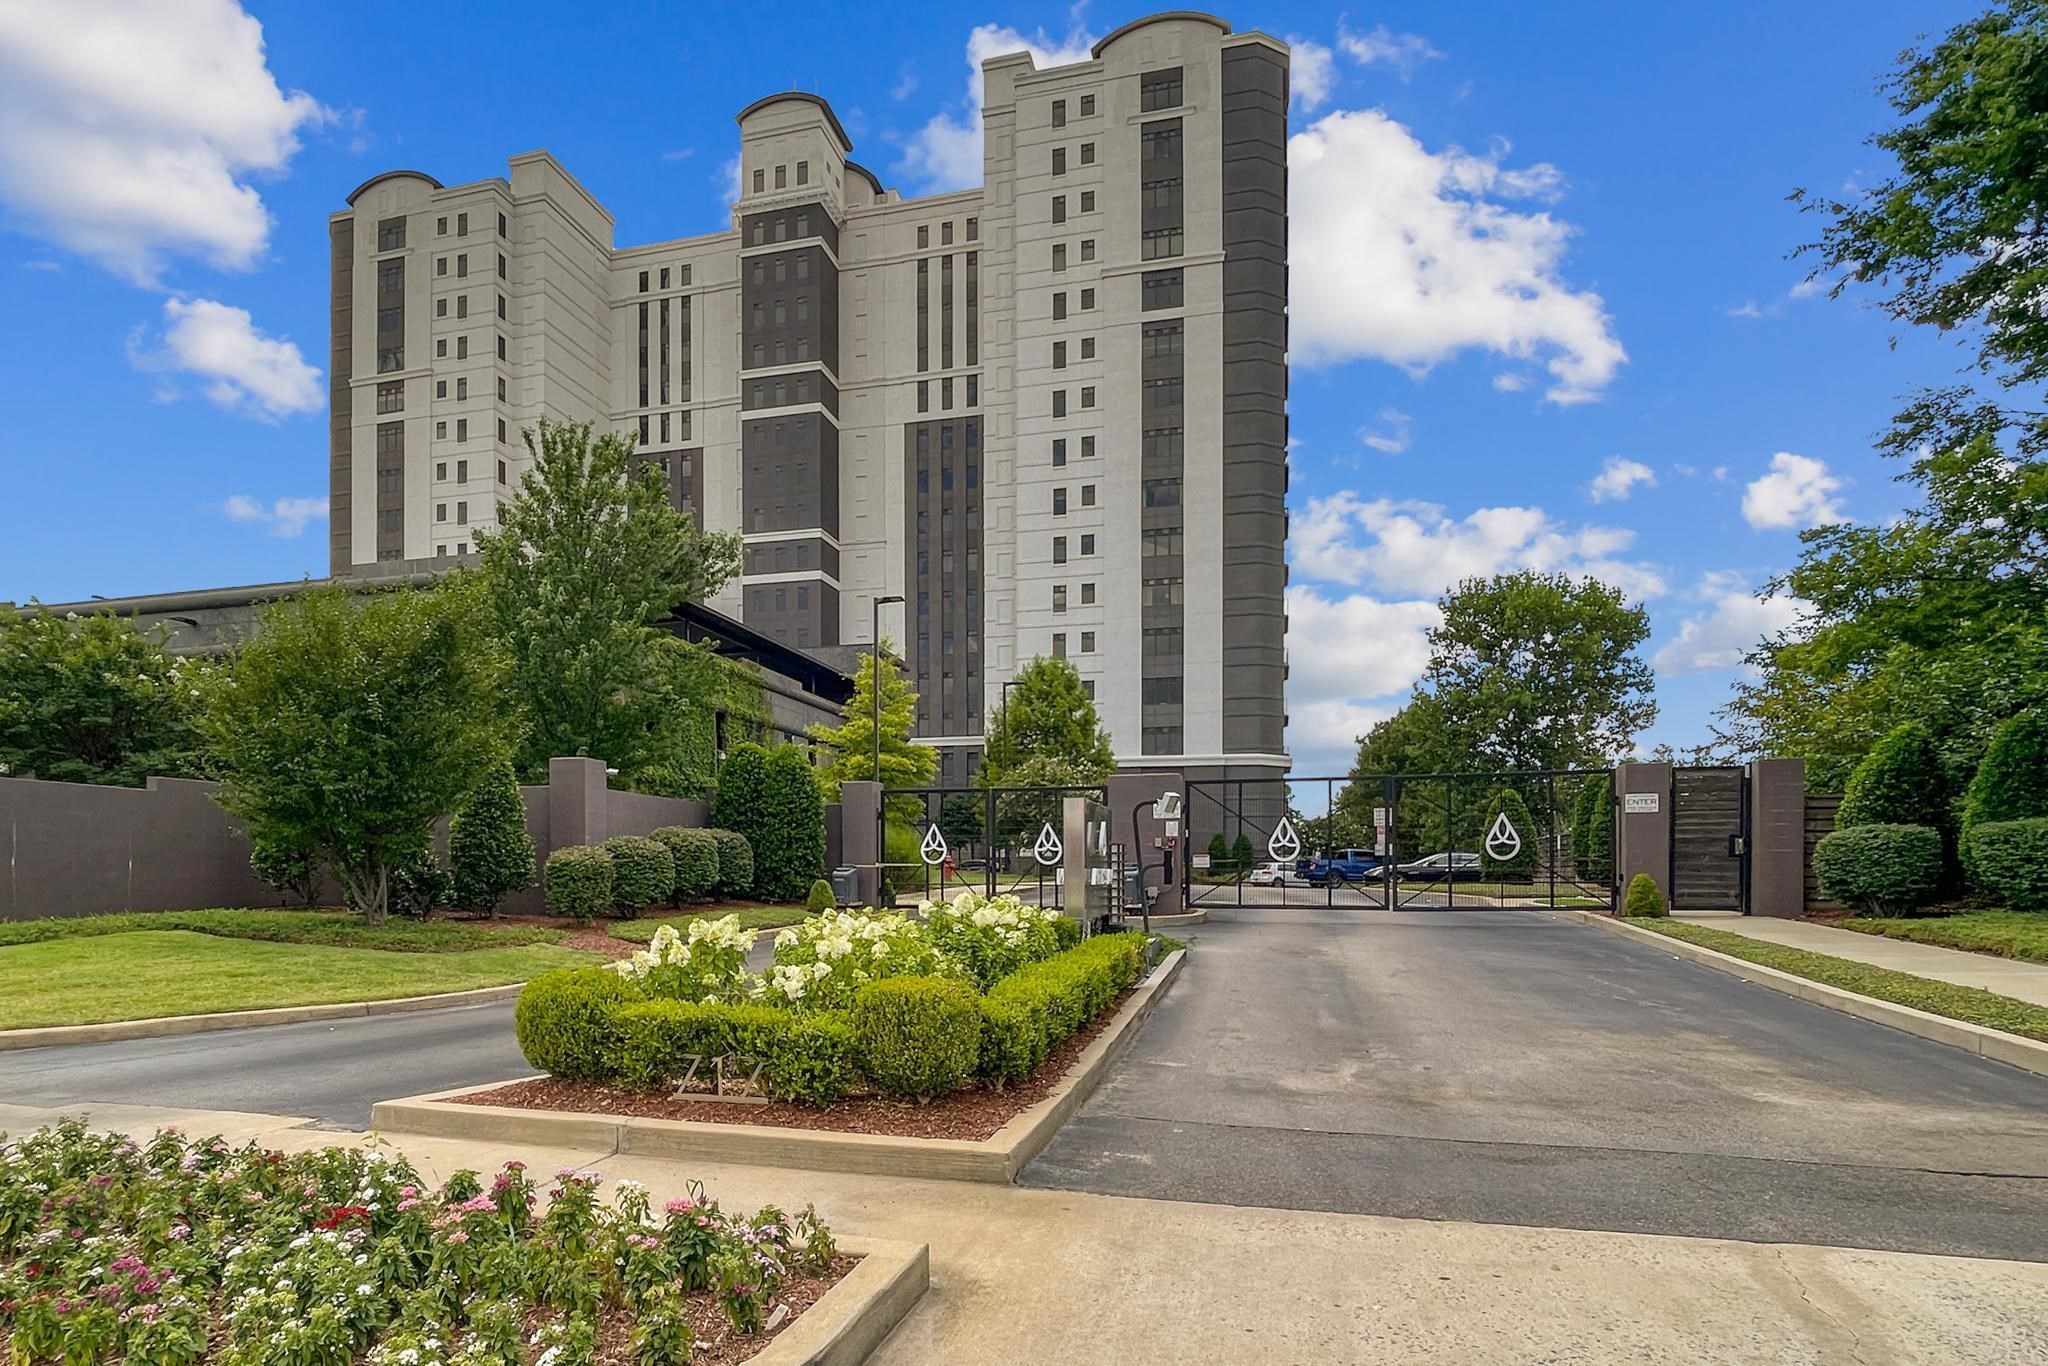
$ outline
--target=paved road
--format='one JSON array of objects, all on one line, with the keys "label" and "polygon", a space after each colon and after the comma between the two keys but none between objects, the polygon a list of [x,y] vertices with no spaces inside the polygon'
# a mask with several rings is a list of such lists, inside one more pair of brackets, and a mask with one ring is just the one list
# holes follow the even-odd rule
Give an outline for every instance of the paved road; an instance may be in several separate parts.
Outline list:
[{"label": "paved road", "polygon": [[1022,1178],[1029,1185],[1182,1200],[1540,1226],[1665,1233],[2048,1260],[2048,1080],[1766,990],[1590,926],[1536,912],[1262,909],[1221,912],[1192,932],[1197,952],[1114,1074]]},{"label": "paved road", "polygon": [[510,1001],[455,1009],[278,1026],[159,1039],[0,1052],[0,1101],[28,1106],[59,1106],[95,1101],[305,1116],[337,1129],[366,1129],[372,1105],[379,1100],[533,1074],[514,1041]]}]

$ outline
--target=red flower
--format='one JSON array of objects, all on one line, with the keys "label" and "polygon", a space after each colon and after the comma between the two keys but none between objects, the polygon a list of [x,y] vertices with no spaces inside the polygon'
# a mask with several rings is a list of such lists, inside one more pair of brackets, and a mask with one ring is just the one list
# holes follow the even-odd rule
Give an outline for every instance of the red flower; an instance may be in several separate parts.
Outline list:
[{"label": "red flower", "polygon": [[316,1228],[323,1230],[331,1230],[350,1220],[367,1216],[369,1212],[366,1207],[354,1205],[331,1206],[326,1213],[316,1224]]}]

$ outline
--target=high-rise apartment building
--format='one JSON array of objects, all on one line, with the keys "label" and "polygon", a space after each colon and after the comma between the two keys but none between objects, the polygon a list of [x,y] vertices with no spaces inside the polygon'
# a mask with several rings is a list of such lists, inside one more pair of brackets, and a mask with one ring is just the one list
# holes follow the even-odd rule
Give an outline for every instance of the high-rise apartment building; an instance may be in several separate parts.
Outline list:
[{"label": "high-rise apartment building", "polygon": [[1025,52],[985,63],[983,187],[907,200],[851,159],[853,144],[826,101],[807,92],[769,95],[740,112],[741,188],[732,231],[621,249],[604,207],[545,151],[512,157],[510,177],[449,186],[415,170],[374,176],[332,220],[331,536],[335,574],[427,567],[467,553],[527,464],[519,432],[541,418],[588,420],[628,432],[702,526],[743,535],[744,575],[711,605],[799,648],[868,643],[874,598],[900,593],[880,618],[916,678],[920,733],[945,754],[944,782],[967,779],[1003,683],[1034,656],[1065,656],[1090,686],[1124,767],[1173,766],[1196,776],[1271,776],[1283,770],[1286,437],[1286,46],[1208,16],[1179,11],[1129,23],[1095,45],[1090,61],[1039,71]]}]

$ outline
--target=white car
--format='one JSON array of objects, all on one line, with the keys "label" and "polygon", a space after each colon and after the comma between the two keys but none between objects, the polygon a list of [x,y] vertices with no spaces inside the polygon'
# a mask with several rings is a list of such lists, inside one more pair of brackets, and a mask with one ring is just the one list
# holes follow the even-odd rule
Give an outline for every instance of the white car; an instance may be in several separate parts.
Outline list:
[{"label": "white car", "polygon": [[1291,885],[1303,885],[1304,880],[1293,865],[1280,862],[1267,862],[1255,868],[1248,877],[1248,882],[1254,885],[1266,885],[1284,887]]}]

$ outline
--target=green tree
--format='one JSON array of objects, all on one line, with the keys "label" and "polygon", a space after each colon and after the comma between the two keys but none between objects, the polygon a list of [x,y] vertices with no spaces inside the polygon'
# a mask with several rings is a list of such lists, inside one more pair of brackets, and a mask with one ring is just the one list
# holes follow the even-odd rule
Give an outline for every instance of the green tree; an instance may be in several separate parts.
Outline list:
[{"label": "green tree", "polygon": [[1240,831],[1231,847],[1230,859],[1233,871],[1248,872],[1254,865],[1256,856],[1253,845],[1248,834]]},{"label": "green tree", "polygon": [[453,904],[469,912],[494,914],[505,897],[532,885],[537,849],[526,827],[526,812],[513,769],[507,761],[486,772],[464,800],[452,819],[449,840]]},{"label": "green tree", "polygon": [[739,571],[737,536],[697,533],[691,519],[671,507],[658,469],[631,472],[631,441],[610,433],[592,439],[591,425],[543,422],[524,436],[534,462],[515,497],[500,508],[498,530],[478,532],[487,622],[510,665],[506,694],[523,710],[528,726],[515,761],[522,777],[543,777],[550,756],[590,754],[617,768],[629,786],[649,776],[668,786],[685,760],[704,699],[691,696],[693,675],[675,656],[692,649],[654,625],[681,604],[713,593]]},{"label": "green tree", "polygon": [[1010,788],[1051,790],[999,792],[997,800],[997,833],[1011,849],[1033,843],[1046,823],[1050,823],[1056,832],[1063,832],[1063,800],[1066,795],[1081,795],[1078,789],[1099,788],[1105,775],[1093,764],[1050,754],[1033,755],[1011,769],[1005,785]]},{"label": "green tree", "polygon": [[29,776],[55,781],[140,787],[149,776],[201,776],[201,741],[195,722],[202,664],[167,655],[159,635],[143,635],[128,621],[104,612],[81,618],[60,617],[39,606],[20,616],[10,605],[0,604],[0,775]]},{"label": "green tree", "polygon": [[752,896],[762,900],[801,901],[824,865],[825,845],[822,796],[816,776],[802,748],[784,745],[772,751],[748,742],[735,747],[722,768],[712,816],[717,827],[743,835],[751,848],[753,864]]},{"label": "green tree", "polygon": [[465,583],[427,591],[407,589],[361,596],[339,587],[313,588],[266,609],[260,631],[207,685],[201,726],[222,779],[221,802],[255,842],[303,850],[335,876],[351,905],[373,925],[386,919],[392,875],[428,853],[436,822],[452,813],[481,773],[504,761],[516,737],[503,714],[500,659],[475,632],[476,611]]},{"label": "green tree", "polygon": [[2048,708],[2018,714],[2001,725],[1968,789],[1965,810],[1966,826],[2048,816]]},{"label": "green tree", "polygon": [[973,845],[985,844],[988,840],[985,805],[981,795],[968,792],[954,792],[946,795],[941,803],[938,820],[942,835],[951,849],[958,851]]},{"label": "green tree", "polygon": [[1229,843],[1220,831],[1212,835],[1206,851],[1209,862],[1209,870],[1212,874],[1221,875],[1231,872],[1231,859]]},{"label": "green tree", "polygon": [[251,869],[266,884],[289,896],[295,904],[310,909],[317,903],[323,870],[306,849],[272,842],[252,841]]},{"label": "green tree", "polygon": [[1890,731],[1852,771],[1835,818],[1838,830],[1873,824],[1920,825],[1943,830],[1953,822],[1937,744],[1930,728],[1920,721],[1908,721]]},{"label": "green tree", "polygon": [[1036,758],[1054,758],[1064,763],[1068,772],[1085,772],[1084,782],[1095,782],[1116,768],[1112,746],[1075,667],[1065,659],[1038,657],[1017,673],[1004,705],[998,707],[988,730],[986,752],[978,781],[987,786],[1019,785],[1018,769]]},{"label": "green tree", "polygon": [[1572,865],[1578,881],[1604,886],[1612,882],[1612,850],[1613,816],[1611,781],[1603,779],[1585,781],[1579,792],[1573,826]]},{"label": "green tree", "polygon": [[[837,802],[843,782],[875,780],[876,776],[876,653],[870,650],[860,658],[853,695],[842,705],[840,726],[812,725],[810,737],[833,747],[836,757],[817,771],[826,802]],[[880,778],[885,789],[922,788],[931,784],[939,768],[938,750],[910,739],[916,716],[917,695],[900,669],[892,663],[882,666],[880,705]],[[890,798],[890,812],[903,822],[915,822],[923,813],[923,804],[916,796]]]}]

